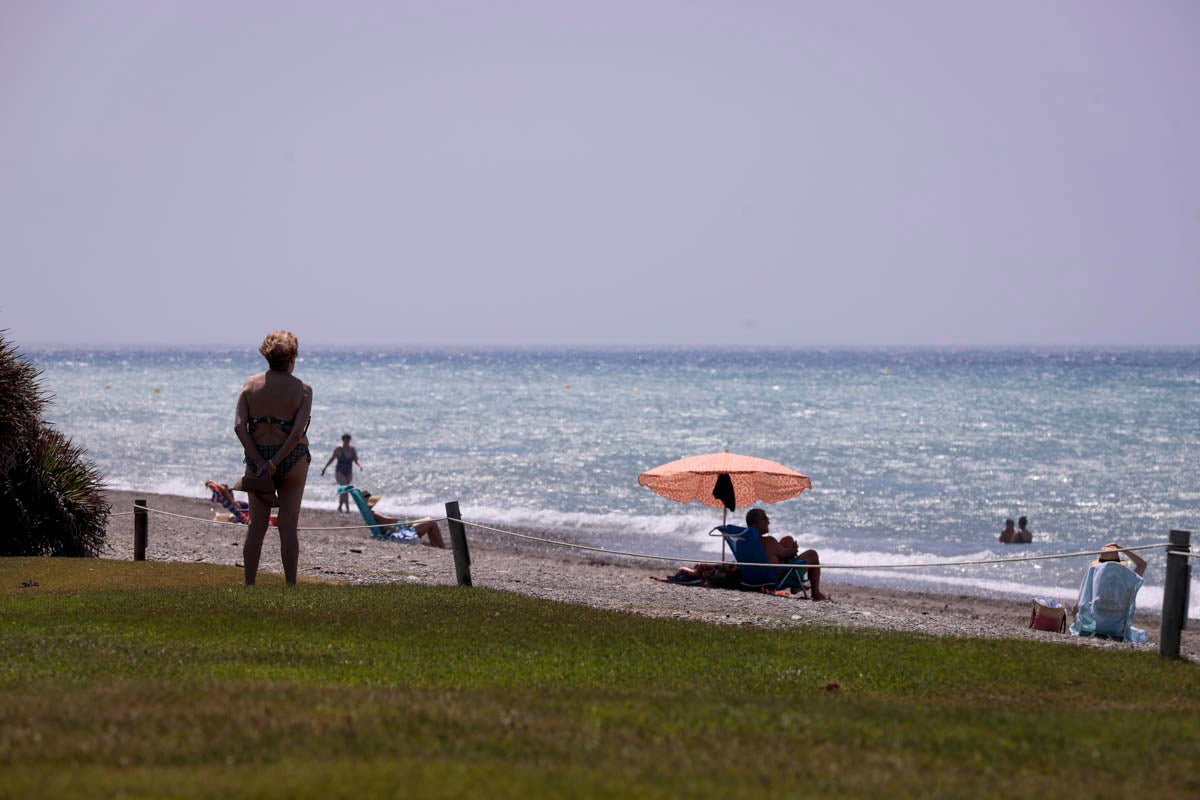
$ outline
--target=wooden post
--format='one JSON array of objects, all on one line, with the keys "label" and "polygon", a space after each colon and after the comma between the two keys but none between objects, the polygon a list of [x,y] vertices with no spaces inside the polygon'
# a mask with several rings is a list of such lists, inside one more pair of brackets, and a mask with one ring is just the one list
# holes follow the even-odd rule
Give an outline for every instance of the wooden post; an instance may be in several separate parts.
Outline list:
[{"label": "wooden post", "polygon": [[455,566],[458,585],[468,587],[472,585],[470,570],[470,558],[468,545],[465,532],[465,527],[462,522],[458,502],[453,500],[445,505],[449,531],[454,555]]},{"label": "wooden post", "polygon": [[1166,576],[1162,607],[1160,638],[1160,656],[1177,659],[1180,655],[1181,630],[1185,627],[1188,613],[1188,592],[1190,580],[1190,572],[1189,558],[1181,555],[1171,555],[1172,552],[1188,552],[1190,547],[1190,531],[1170,530],[1166,564]]},{"label": "wooden post", "polygon": [[143,499],[135,499],[134,520],[134,561],[145,561],[148,538],[148,522],[147,501]]}]

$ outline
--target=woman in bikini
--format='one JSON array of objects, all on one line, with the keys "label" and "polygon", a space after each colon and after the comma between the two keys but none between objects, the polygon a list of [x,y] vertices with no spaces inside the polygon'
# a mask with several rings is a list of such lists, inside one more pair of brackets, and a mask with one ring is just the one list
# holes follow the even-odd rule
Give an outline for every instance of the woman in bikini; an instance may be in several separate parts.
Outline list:
[{"label": "woman in bikini", "polygon": [[297,526],[310,460],[306,434],[312,408],[312,388],[292,375],[298,350],[297,338],[289,331],[278,331],[268,335],[259,350],[268,362],[269,370],[247,378],[238,399],[235,417],[235,431],[244,449],[246,463],[253,466],[259,476],[269,476],[275,485],[276,496],[249,493],[250,518],[243,552],[246,585],[254,585],[272,505],[278,505],[277,523],[286,584],[296,584],[299,550]]},{"label": "woman in bikini", "polygon": [[[362,465],[358,458],[356,449],[350,445],[351,435],[347,433],[342,436],[342,445],[334,449],[333,453],[321,471],[322,477],[331,463],[336,461],[335,476],[338,486],[353,484],[353,467],[356,463],[361,471]],[[340,493],[338,497],[338,511],[350,511],[348,493]]]}]

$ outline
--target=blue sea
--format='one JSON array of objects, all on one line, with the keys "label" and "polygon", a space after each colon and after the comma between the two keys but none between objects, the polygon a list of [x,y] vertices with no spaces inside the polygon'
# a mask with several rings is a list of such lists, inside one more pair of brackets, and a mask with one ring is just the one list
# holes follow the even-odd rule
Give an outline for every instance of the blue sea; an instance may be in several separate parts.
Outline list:
[{"label": "blue sea", "polygon": [[[922,564],[1080,551],[1114,540],[1130,546],[1165,542],[1170,528],[1200,531],[1200,349],[1140,350],[396,350],[304,350],[295,373],[313,386],[315,400],[309,436],[314,457],[305,503],[334,509],[334,480],[317,474],[345,431],[352,434],[365,469],[355,482],[383,498],[380,509],[400,516],[443,515],[445,501],[459,500],[464,518],[502,526],[549,529],[594,546],[695,560],[719,557],[721,540],[708,535],[722,513],[698,504],[680,505],[637,485],[638,473],[683,456],[724,450],[776,460],[811,477],[812,490],[770,507],[774,534],[792,534],[830,565]],[[112,488],[204,497],[204,480],[232,481],[242,470],[241,451],[232,430],[235,401],[244,377],[264,367],[256,351],[247,350],[24,351],[42,371],[43,387],[55,397],[46,417],[88,451]],[[830,571],[823,578],[835,593],[838,582],[1022,599],[1041,594],[1071,602],[1088,558],[1074,558],[980,566]],[[1165,556],[1157,549],[1146,554],[1150,564],[1138,607],[1160,609]],[[1006,518],[1028,517],[1036,538],[1031,546],[1002,546],[996,540]],[[1193,617],[1200,608],[1200,587],[1193,586]]]}]

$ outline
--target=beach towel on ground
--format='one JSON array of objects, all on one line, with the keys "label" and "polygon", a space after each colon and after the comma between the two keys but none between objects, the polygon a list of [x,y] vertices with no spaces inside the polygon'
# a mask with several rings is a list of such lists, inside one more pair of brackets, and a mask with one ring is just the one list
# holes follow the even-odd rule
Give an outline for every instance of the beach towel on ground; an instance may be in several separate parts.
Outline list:
[{"label": "beach towel on ground", "polygon": [[654,580],[662,582],[698,586],[702,585],[716,588],[743,589],[738,573],[738,568],[736,564],[697,564],[693,567],[681,567],[673,574],[665,577],[651,576]]}]

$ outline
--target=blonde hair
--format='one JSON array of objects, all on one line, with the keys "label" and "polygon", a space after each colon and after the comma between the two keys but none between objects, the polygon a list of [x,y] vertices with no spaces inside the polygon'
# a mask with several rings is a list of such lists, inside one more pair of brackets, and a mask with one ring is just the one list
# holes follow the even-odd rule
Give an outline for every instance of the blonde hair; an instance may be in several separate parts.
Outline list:
[{"label": "blonde hair", "polygon": [[298,351],[298,341],[295,335],[289,331],[279,330],[268,334],[259,349],[260,354],[264,356],[272,370],[286,370],[289,363],[296,358]]}]

